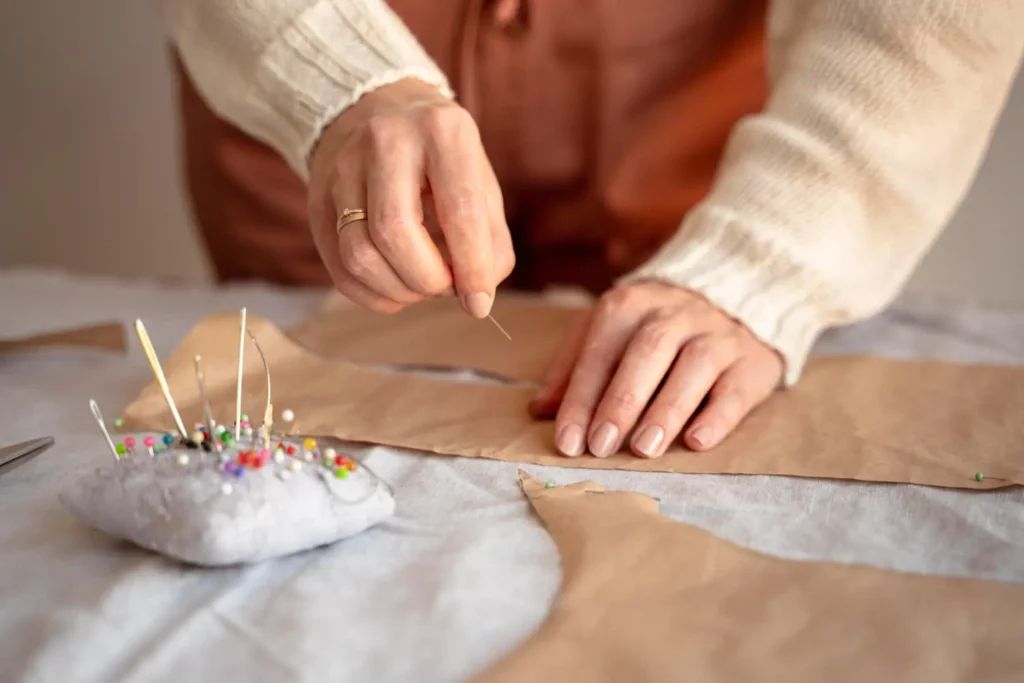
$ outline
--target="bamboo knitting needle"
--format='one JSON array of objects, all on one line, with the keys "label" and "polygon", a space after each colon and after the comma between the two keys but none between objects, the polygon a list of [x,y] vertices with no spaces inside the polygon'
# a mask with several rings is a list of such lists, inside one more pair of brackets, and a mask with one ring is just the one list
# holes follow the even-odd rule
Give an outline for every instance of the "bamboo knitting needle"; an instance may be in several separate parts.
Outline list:
[{"label": "bamboo knitting needle", "polygon": [[141,345],[158,383],[178,429],[184,440],[188,440],[189,436],[171,394],[163,371],[144,325],[141,319],[135,319],[135,329]]}]

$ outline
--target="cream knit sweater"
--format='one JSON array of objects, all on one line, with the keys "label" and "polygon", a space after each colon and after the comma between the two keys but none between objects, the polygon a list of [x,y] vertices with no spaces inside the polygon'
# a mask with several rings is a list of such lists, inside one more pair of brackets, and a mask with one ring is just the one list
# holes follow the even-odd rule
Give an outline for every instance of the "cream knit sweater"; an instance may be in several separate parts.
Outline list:
[{"label": "cream knit sweater", "polygon": [[[825,329],[870,317],[890,302],[964,197],[983,156],[1024,50],[1024,0],[773,0],[769,20],[769,64],[772,93],[764,112],[741,122],[733,132],[712,193],[686,217],[674,238],[648,263],[623,279],[657,278],[697,290],[778,350],[787,362],[786,382],[796,381],[814,339]],[[274,147],[305,178],[308,155],[323,127],[365,92],[408,76],[418,77],[450,93],[444,76],[383,0],[161,0],[173,36],[198,89],[219,115]]]}]

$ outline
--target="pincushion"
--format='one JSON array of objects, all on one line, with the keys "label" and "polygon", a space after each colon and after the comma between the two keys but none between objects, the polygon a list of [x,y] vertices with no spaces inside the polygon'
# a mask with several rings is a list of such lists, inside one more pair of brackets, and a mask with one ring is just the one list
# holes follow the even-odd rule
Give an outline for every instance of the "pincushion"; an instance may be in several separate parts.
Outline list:
[{"label": "pincushion", "polygon": [[392,516],[396,504],[386,484],[351,459],[317,447],[311,439],[306,444],[282,442],[271,451],[249,447],[249,442],[216,450],[177,444],[165,449],[130,449],[116,462],[87,473],[60,494],[61,502],[85,523],[108,534],[189,564],[216,566],[253,563],[331,543],[356,534]]},{"label": "pincushion", "polygon": [[[125,437],[116,445],[94,400],[89,403],[115,462],[86,474],[59,495],[62,503],[87,524],[106,533],[186,563],[213,566],[253,563],[335,542],[361,532],[394,514],[395,502],[390,488],[368,469],[312,438],[281,437],[273,435],[270,371],[259,345],[247,330],[245,308],[240,319],[236,412],[230,427],[215,422],[205,397],[204,380],[199,357],[195,357],[196,380],[204,403],[204,419],[191,433],[185,428],[142,322],[136,320],[136,330],[177,427],[177,433]],[[242,412],[242,367],[246,338],[251,339],[264,363],[266,375],[266,399],[262,425],[256,428]],[[281,414],[288,423],[295,418],[288,409]]]}]

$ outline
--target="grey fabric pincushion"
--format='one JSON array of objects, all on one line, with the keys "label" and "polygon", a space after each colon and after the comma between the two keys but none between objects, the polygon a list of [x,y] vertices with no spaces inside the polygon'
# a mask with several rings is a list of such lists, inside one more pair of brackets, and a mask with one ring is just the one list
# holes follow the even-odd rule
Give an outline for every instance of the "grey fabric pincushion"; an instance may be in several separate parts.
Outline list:
[{"label": "grey fabric pincushion", "polygon": [[359,533],[393,516],[396,503],[387,486],[366,469],[359,466],[340,479],[331,468],[296,458],[282,459],[257,468],[239,469],[241,476],[222,467],[215,454],[181,448],[150,455],[132,455],[86,474],[60,494],[61,502],[83,522],[105,533],[186,563],[205,566],[220,566],[253,563],[329,544]]}]

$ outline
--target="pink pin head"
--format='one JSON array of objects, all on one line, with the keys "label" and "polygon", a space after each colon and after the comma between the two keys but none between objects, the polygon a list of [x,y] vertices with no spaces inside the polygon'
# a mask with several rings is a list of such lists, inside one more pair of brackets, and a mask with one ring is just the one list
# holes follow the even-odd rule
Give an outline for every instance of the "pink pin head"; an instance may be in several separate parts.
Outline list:
[{"label": "pink pin head", "polygon": [[134,437],[128,436],[124,439],[125,446],[130,449],[135,447],[136,441]]},{"label": "pink pin head", "polygon": [[143,440],[143,444],[146,448],[150,448],[154,447],[156,442],[154,436],[146,436]]}]

